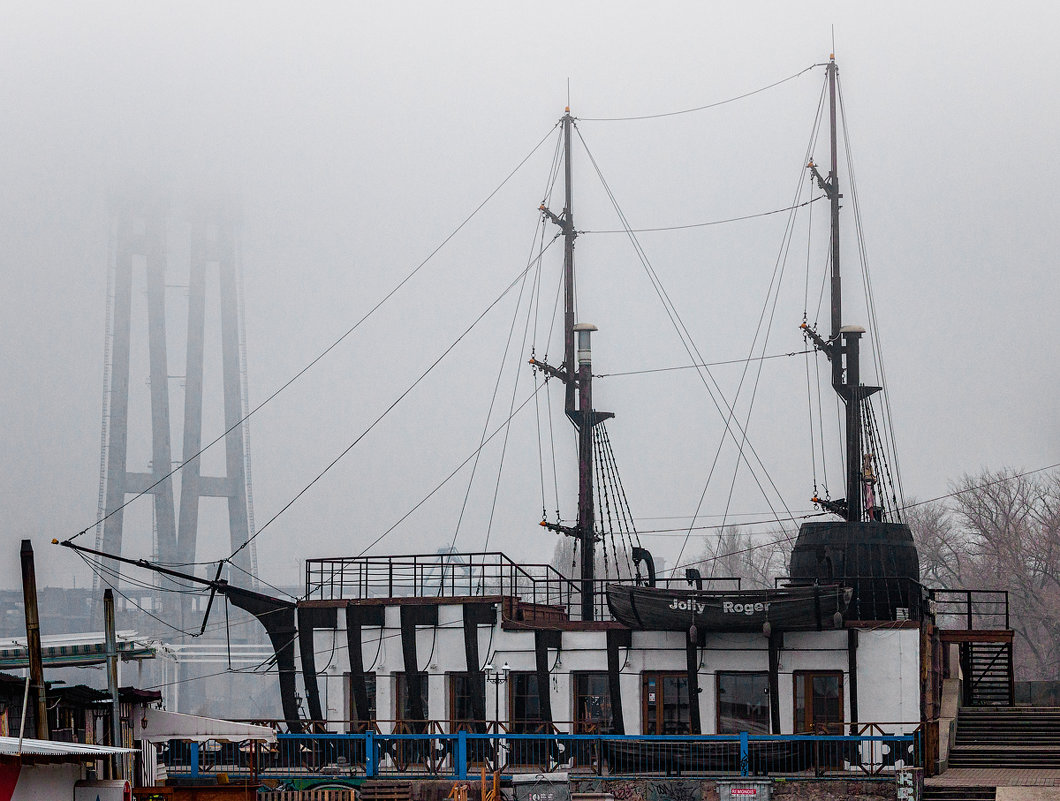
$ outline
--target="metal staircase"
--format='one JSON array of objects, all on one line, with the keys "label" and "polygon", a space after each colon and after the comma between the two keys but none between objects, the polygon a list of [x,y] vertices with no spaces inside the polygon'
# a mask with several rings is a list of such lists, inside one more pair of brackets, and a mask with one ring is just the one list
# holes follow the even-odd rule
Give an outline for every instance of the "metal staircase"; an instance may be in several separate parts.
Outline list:
[{"label": "metal staircase", "polygon": [[961,656],[964,681],[964,704],[969,707],[988,707],[992,706],[1011,707],[1014,703],[1012,642],[968,642],[963,644]]}]

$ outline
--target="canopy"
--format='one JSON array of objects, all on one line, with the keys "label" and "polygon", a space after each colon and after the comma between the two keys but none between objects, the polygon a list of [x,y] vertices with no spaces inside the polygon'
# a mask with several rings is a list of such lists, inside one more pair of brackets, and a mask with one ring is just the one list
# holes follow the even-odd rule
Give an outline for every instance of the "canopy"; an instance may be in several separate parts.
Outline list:
[{"label": "canopy", "polygon": [[80,762],[109,757],[116,754],[132,753],[135,749],[121,748],[106,746],[24,738],[20,741],[19,737],[3,736],[0,740],[0,759],[21,755],[23,761]]},{"label": "canopy", "polygon": [[134,715],[134,738],[150,742],[159,742],[171,740],[202,741],[212,740],[232,742],[255,740],[270,742],[276,742],[276,732],[269,727],[172,712],[151,708],[144,708],[142,714]]}]

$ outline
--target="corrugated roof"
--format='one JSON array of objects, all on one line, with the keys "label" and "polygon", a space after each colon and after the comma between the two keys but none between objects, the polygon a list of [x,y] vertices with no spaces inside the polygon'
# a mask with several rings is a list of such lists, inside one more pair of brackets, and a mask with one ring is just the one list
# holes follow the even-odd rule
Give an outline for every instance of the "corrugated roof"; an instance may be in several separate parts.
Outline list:
[{"label": "corrugated roof", "polygon": [[[135,749],[120,748],[98,745],[92,745],[25,738],[21,741],[21,754],[26,755],[56,757],[70,757],[72,761],[110,756],[116,753],[132,753]],[[20,753],[18,737],[0,737],[0,756],[16,756]]]},{"label": "corrugated roof", "polygon": [[[42,637],[42,659],[45,666],[83,666],[103,663],[106,659],[105,634],[89,633],[51,635]],[[154,658],[156,651],[155,645],[141,638],[133,630],[121,630],[116,633],[117,649],[123,661]],[[28,666],[28,654],[25,637],[0,640],[0,668],[22,668]]]}]

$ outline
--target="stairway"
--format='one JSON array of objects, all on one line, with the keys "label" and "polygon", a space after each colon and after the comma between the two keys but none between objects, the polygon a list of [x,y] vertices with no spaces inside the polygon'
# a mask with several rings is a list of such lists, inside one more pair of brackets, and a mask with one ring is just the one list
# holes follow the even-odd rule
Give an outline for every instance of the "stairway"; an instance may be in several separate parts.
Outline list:
[{"label": "stairway", "polygon": [[1012,650],[1011,643],[999,642],[969,642],[964,645],[962,657],[962,667],[965,677],[965,705],[974,707],[995,706],[1011,706],[1014,702],[1012,695]]},{"label": "stairway", "polygon": [[996,788],[986,786],[946,786],[930,785],[924,787],[921,797],[922,801],[996,801]]},{"label": "stairway", "polygon": [[1008,707],[962,707],[958,712],[955,742],[949,753],[949,768],[1060,768],[1060,708]]}]

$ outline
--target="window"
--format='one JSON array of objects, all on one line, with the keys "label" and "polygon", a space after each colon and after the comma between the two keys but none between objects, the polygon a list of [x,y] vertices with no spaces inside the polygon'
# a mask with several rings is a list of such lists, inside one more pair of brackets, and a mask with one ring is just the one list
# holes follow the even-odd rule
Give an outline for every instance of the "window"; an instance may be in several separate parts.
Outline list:
[{"label": "window", "polygon": [[[409,695],[408,678],[405,672],[395,673],[395,704],[396,720],[401,721],[414,721],[418,719],[412,714],[411,699]],[[424,672],[419,672],[420,696],[424,718],[426,719],[428,712],[428,674]]]},{"label": "window", "polygon": [[799,671],[794,674],[794,733],[811,732],[820,730],[838,734],[842,733],[840,725],[843,721],[843,705],[842,686],[843,674],[839,672],[813,672]]},{"label": "window", "polygon": [[643,733],[651,735],[656,734],[675,734],[684,735],[690,733],[690,715],[689,692],[687,675],[683,673],[669,673],[649,672],[643,674],[642,684]]},{"label": "window", "polygon": [[575,733],[611,733],[613,723],[608,676],[606,672],[574,673],[574,715]]},{"label": "window", "polygon": [[514,671],[509,674],[509,716],[510,730],[514,733],[536,733],[544,730],[537,672],[518,672]]},{"label": "window", "polygon": [[355,721],[360,721],[362,730],[370,721],[375,721],[377,716],[376,703],[376,675],[373,671],[363,674],[367,692],[368,706],[367,710],[357,710],[356,705],[356,696],[353,692],[351,673],[345,673],[343,679],[343,687],[345,706],[350,718],[349,726],[353,726]]},{"label": "window", "polygon": [[477,731],[475,725],[478,721],[474,709],[474,698],[485,699],[485,676],[481,673],[468,673],[452,673],[448,675],[449,691],[449,716],[450,732],[463,731]]},{"label": "window", "polygon": [[718,672],[717,677],[717,733],[722,734],[746,732],[753,734],[770,734],[770,716],[768,686],[768,672]]}]

